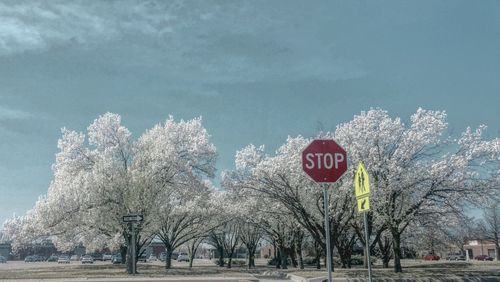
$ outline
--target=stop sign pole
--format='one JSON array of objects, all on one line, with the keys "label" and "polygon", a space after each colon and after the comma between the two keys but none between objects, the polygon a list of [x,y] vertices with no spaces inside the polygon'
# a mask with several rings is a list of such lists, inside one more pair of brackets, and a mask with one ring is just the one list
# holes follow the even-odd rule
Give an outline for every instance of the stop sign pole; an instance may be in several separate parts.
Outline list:
[{"label": "stop sign pole", "polygon": [[332,282],[332,261],[329,219],[329,204],[328,189],[330,184],[335,182],[347,171],[347,155],[345,150],[333,140],[329,139],[315,139],[302,152],[302,164],[304,172],[310,176],[316,183],[320,183],[323,189],[324,197],[324,212],[325,216],[324,223],[326,239],[328,279],[329,282]]}]

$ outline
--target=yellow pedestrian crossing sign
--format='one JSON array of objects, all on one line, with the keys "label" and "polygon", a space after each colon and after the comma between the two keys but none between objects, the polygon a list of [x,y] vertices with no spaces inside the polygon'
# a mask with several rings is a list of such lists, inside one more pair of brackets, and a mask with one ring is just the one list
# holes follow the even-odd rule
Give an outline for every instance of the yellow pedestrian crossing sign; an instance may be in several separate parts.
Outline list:
[{"label": "yellow pedestrian crossing sign", "polygon": [[364,163],[359,163],[357,171],[355,175],[355,194],[356,198],[359,198],[367,196],[370,194],[370,181],[369,176],[363,164]]},{"label": "yellow pedestrian crossing sign", "polygon": [[369,211],[370,209],[369,197],[368,196],[361,198],[357,198],[357,202],[358,212],[361,213]]}]

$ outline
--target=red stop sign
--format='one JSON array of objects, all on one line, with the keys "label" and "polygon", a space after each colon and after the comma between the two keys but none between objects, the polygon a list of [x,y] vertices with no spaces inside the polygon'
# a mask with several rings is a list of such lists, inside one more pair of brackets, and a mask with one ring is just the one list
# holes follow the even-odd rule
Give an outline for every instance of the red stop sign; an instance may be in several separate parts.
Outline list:
[{"label": "red stop sign", "polygon": [[334,183],[347,171],[347,155],[345,150],[333,140],[324,139],[326,140],[317,139],[319,140],[314,140],[302,151],[302,166],[304,171],[315,181],[319,183]]}]

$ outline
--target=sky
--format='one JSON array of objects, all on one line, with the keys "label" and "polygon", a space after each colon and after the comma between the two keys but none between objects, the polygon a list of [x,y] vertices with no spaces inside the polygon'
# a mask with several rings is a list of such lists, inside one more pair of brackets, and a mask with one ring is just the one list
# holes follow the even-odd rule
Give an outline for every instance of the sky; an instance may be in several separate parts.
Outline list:
[{"label": "sky", "polygon": [[135,138],[156,124],[163,122],[172,114],[176,120],[201,117],[218,151],[217,171],[233,169],[235,152],[249,144],[264,145],[271,154],[292,135],[314,136],[319,130],[334,130],[336,125],[351,120],[353,116],[371,108],[382,108],[406,121],[419,108],[447,111],[450,134],[459,134],[469,126],[487,125],[490,136],[500,136],[500,1],[438,1],[216,1],[0,1],[0,223],[14,214],[21,215],[33,206],[39,196],[46,193],[53,177],[51,169],[62,127],[83,132],[101,113],[112,112],[122,115],[122,124],[131,130]]}]

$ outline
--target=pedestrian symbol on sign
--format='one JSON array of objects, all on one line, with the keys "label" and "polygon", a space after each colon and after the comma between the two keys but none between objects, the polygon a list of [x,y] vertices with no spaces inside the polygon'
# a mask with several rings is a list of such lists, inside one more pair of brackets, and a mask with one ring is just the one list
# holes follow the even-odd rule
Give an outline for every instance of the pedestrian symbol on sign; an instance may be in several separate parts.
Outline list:
[{"label": "pedestrian symbol on sign", "polygon": [[361,162],[358,167],[357,171],[355,175],[355,194],[356,198],[364,197],[369,195],[370,193],[370,185],[369,176],[363,164]]},{"label": "pedestrian symbol on sign", "polygon": [[360,171],[358,173],[358,180],[359,184],[358,182],[359,187],[361,187],[362,192],[365,192],[364,178],[364,174]]}]

